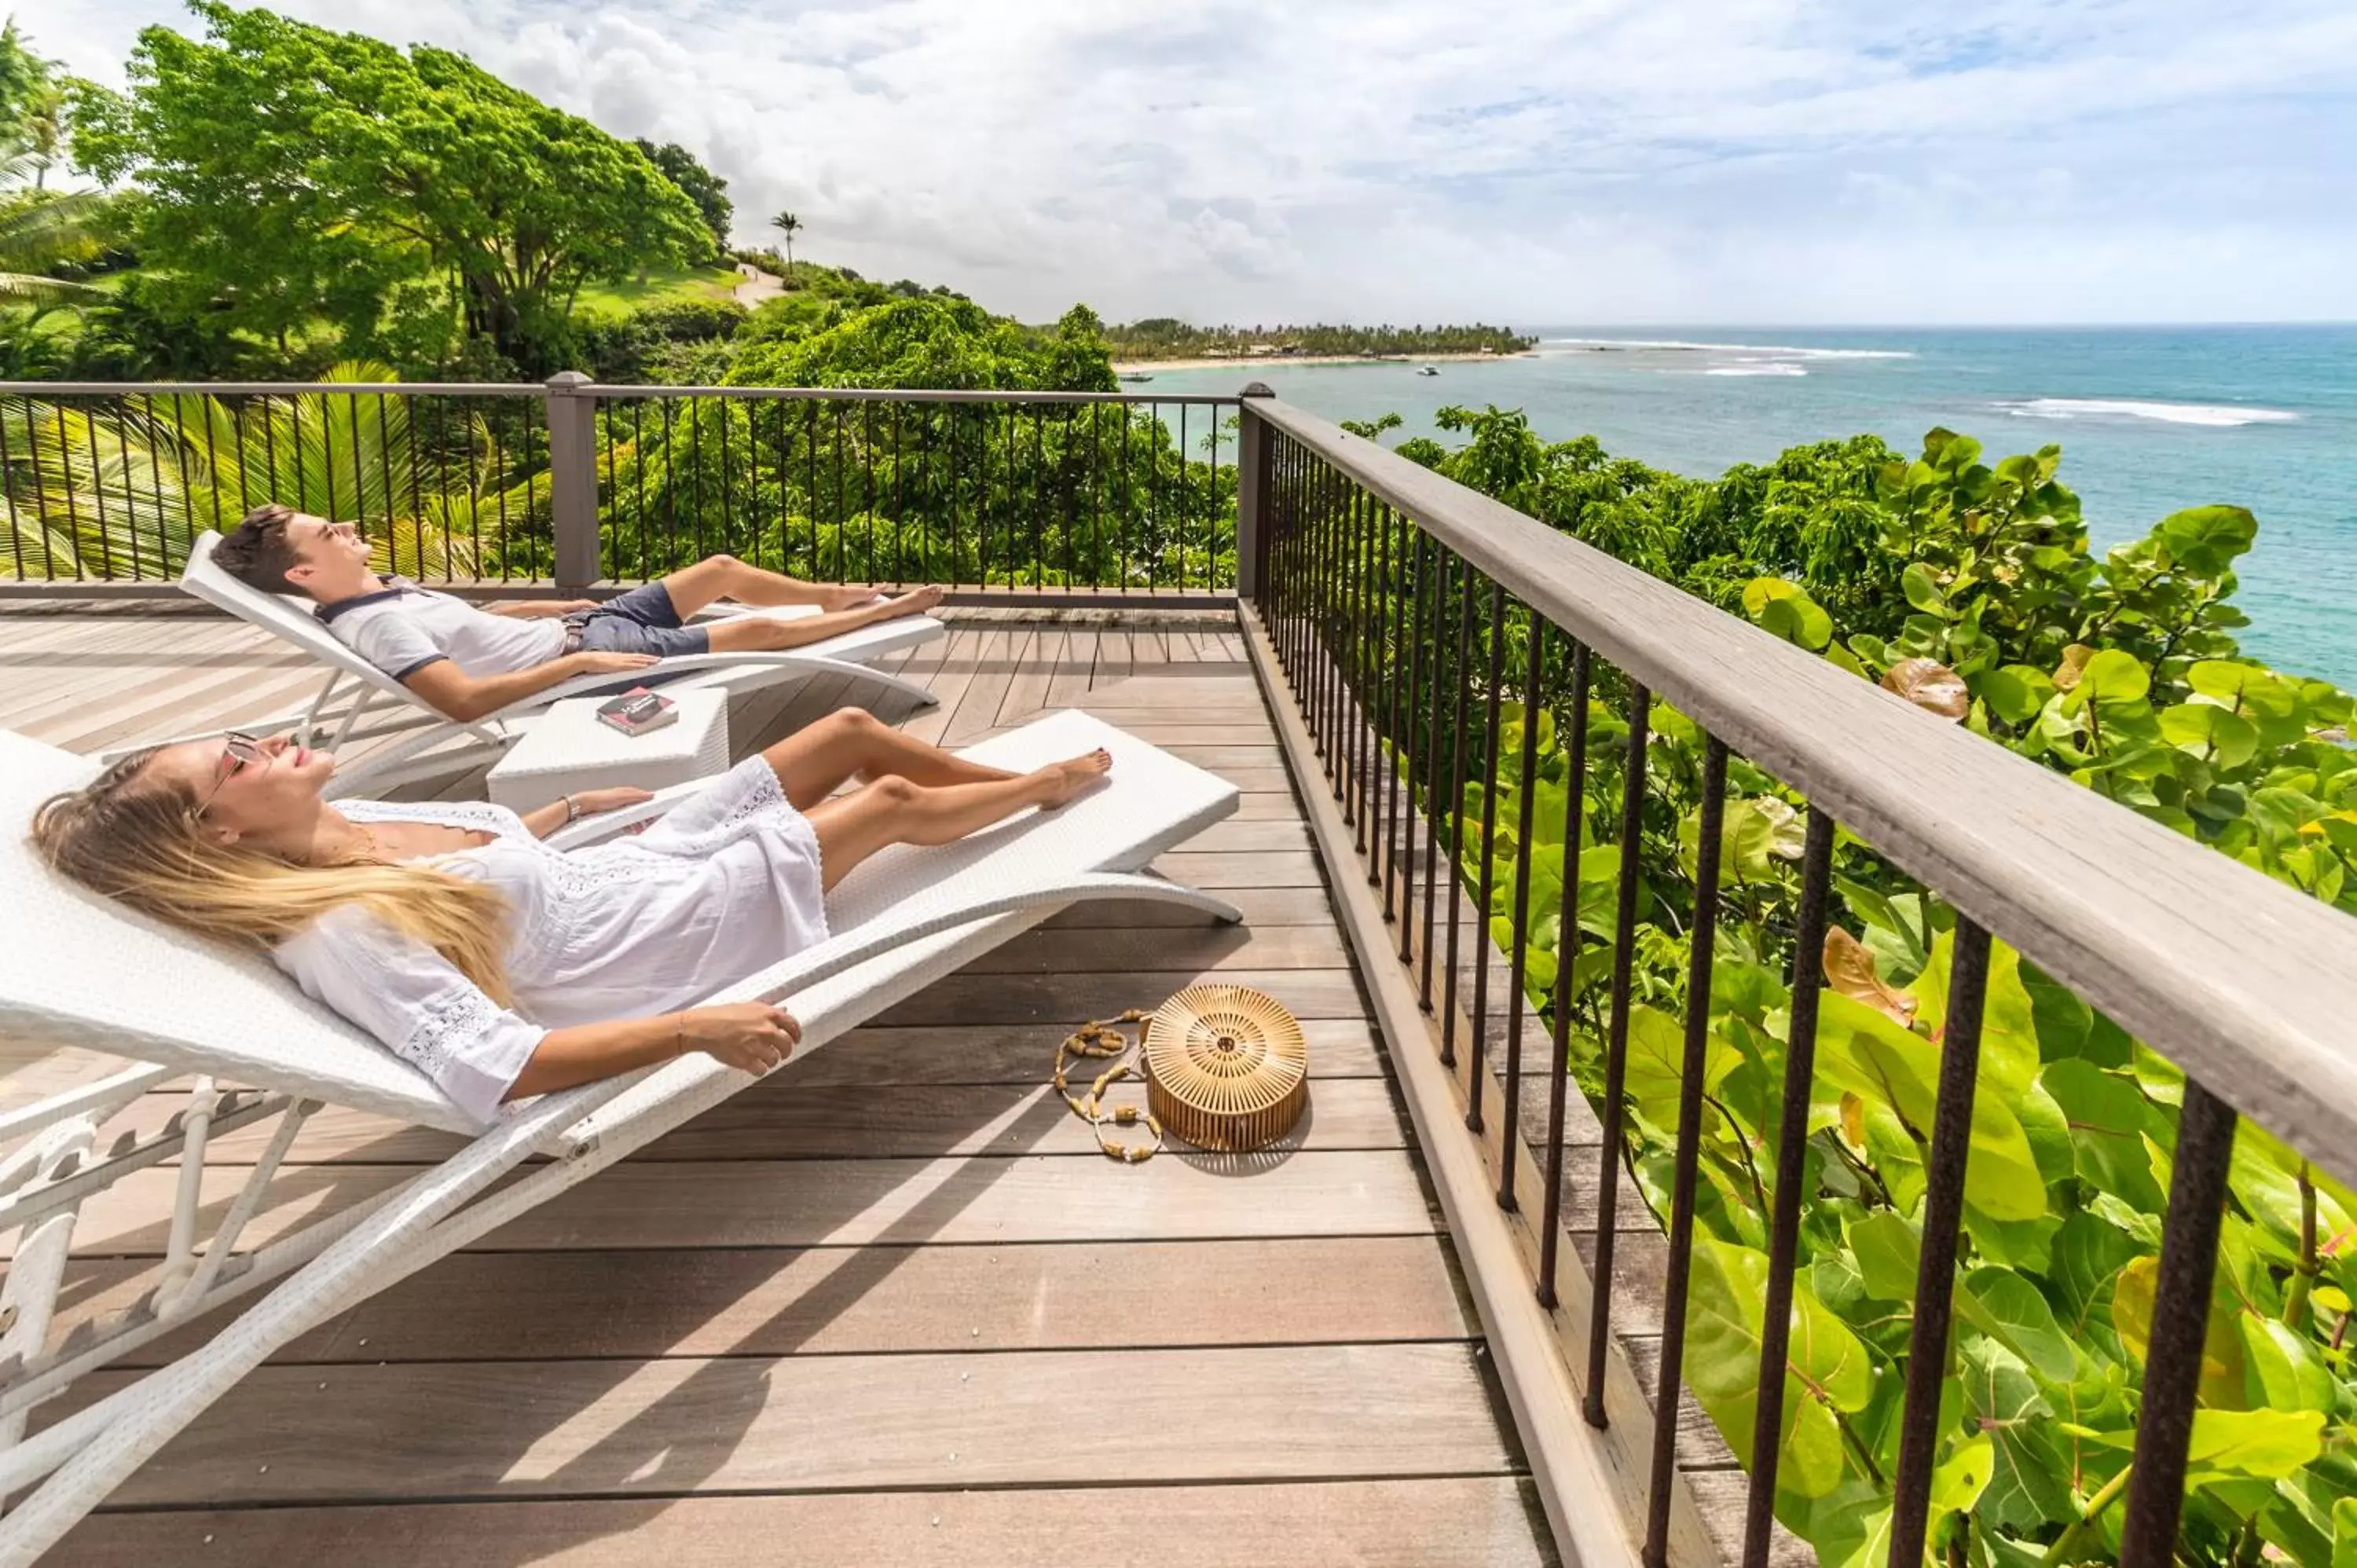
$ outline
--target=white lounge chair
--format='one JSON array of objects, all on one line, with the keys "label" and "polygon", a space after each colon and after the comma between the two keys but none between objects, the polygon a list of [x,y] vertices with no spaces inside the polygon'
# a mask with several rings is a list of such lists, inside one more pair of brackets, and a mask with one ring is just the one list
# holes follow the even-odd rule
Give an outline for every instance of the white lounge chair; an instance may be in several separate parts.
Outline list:
[{"label": "white lounge chair", "polygon": [[[326,669],[326,684],[305,708],[242,725],[247,729],[292,730],[303,743],[339,751],[370,740],[386,742],[339,769],[330,793],[347,795],[381,792],[406,781],[456,771],[496,759],[554,701],[647,681],[646,672],[586,676],[558,685],[473,721],[452,720],[342,643],[300,601],[255,589],[228,574],[212,560],[221,536],[207,531],[192,544],[180,584],[188,592],[298,648]],[[930,705],[936,700],[922,685],[872,667],[876,660],[942,636],[947,628],[931,617],[905,617],[783,651],[707,654],[665,660],[658,671],[681,685],[720,686],[736,692],[826,673],[845,675]],[[728,606],[699,620],[749,614],[792,619],[817,612],[810,606],[759,610]]]},{"label": "white lounge chair", "polygon": [[[422,1073],[303,994],[264,957],[190,939],[62,882],[37,862],[21,829],[40,799],[89,779],[96,763],[0,730],[0,903],[11,915],[0,955],[0,1037],[101,1049],[144,1064],[0,1120],[0,1230],[22,1227],[5,1286],[6,1326],[0,1337],[0,1497],[40,1484],[0,1521],[0,1567],[28,1563],[235,1382],[298,1335],[567,1188],[732,1095],[753,1080],[703,1056],[505,1107],[487,1130],[470,1122]],[[830,940],[712,999],[784,1001],[803,1023],[803,1056],[1061,908],[1083,900],[1143,898],[1188,906],[1226,921],[1241,918],[1226,902],[1142,873],[1152,858],[1234,811],[1235,787],[1081,712],[1064,712],[974,746],[963,756],[1023,769],[1103,745],[1115,758],[1110,782],[1054,813],[1032,812],[946,846],[888,850],[856,870],[829,897]],[[459,1153],[397,1188],[241,1254],[232,1251],[306,1117],[328,1103],[474,1136]],[[159,1281],[128,1311],[59,1337],[48,1333],[81,1203],[126,1175],[177,1156],[182,1172]],[[26,1415],[81,1377],[249,1292],[283,1278],[200,1348],[26,1438]],[[274,1116],[276,1132],[209,1239],[198,1238],[199,1173],[209,1137]],[[198,1075],[190,1110],[159,1134],[97,1148],[99,1128],[151,1087],[186,1073]],[[609,833],[663,808],[661,800],[575,826]],[[490,1192],[537,1155],[550,1158]]]}]

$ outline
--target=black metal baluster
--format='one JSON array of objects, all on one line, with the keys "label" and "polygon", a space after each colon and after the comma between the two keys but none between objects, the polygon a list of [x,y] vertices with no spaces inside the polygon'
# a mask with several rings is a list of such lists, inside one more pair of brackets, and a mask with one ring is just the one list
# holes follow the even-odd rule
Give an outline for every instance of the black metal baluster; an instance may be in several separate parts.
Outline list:
[{"label": "black metal baluster", "polygon": [[[731,404],[727,400],[719,400],[716,410],[719,424],[719,483],[721,505],[718,519],[718,533],[723,549],[733,553],[740,547],[735,531],[736,517],[732,470],[733,463],[730,436],[732,420]],[[703,555],[701,526],[699,522],[699,558]],[[748,555],[755,553],[748,544],[744,549]]]},{"label": "black metal baluster", "polygon": [[[17,494],[15,466],[8,441],[5,403],[0,403],[0,494],[13,503]],[[8,536],[13,574],[18,580],[25,579],[22,531],[11,526]],[[34,415],[29,400],[21,400],[26,412],[28,442],[34,439]],[[38,480],[33,488],[37,502],[40,492]],[[44,561],[44,577],[53,575]]]},{"label": "black metal baluster", "polygon": [[184,531],[192,541],[197,530],[188,466],[190,453],[184,393],[175,392],[171,394],[173,409],[172,424],[173,444],[182,503]]},{"label": "black metal baluster", "polygon": [[1699,816],[1695,908],[1689,933],[1689,956],[1663,1326],[1643,1556],[1652,1568],[1665,1568],[1690,1279],[1704,1097],[1728,752],[1723,741],[1706,737]]},{"label": "black metal baluster", "polygon": [[836,538],[837,566],[836,582],[847,582],[847,528],[845,404],[837,399],[830,403],[833,427],[830,463],[834,481],[834,527]]},{"label": "black metal baluster", "polygon": [[[1355,851],[1365,860],[1369,849],[1368,751],[1375,716],[1371,698],[1375,686],[1374,639],[1369,637],[1370,605],[1374,585],[1372,498],[1354,484],[1352,488],[1353,536],[1350,647],[1353,674],[1351,739]],[[1373,862],[1368,861],[1368,871],[1374,871]]]},{"label": "black metal baluster", "polygon": [[[1587,646],[1574,639],[1568,737],[1566,743],[1567,803],[1560,879],[1563,903],[1558,925],[1557,972],[1550,1026],[1549,1106],[1544,1183],[1536,1296],[1550,1311],[1559,1304],[1556,1290],[1568,1071],[1569,1021],[1583,934],[1578,918],[1580,852],[1586,818],[1585,791],[1590,670]],[[1609,1290],[1609,1273],[1599,1273],[1596,1286],[1599,1294]],[[1609,1211],[1598,1220],[1602,1229],[1609,1230]],[[1600,1424],[1601,1397],[1596,1402]]]},{"label": "black metal baluster", "polygon": [[1990,943],[1989,933],[1961,914],[1956,919],[1934,1122],[1925,1161],[1926,1193],[1891,1515],[1890,1563],[1912,1565],[1922,1561],[1929,1521],[1929,1496],[1940,1432],[1940,1405],[1950,1348],[1953,1284],[1975,1093]]},{"label": "black metal baluster", "polygon": [[1650,695],[1644,685],[1631,682],[1629,734],[1625,748],[1615,929],[1602,1113],[1602,1142],[1598,1168],[1595,1283],[1592,1299],[1588,1374],[1584,1401],[1585,1418],[1598,1428],[1608,1425],[1604,1399],[1618,1209],[1617,1199],[1623,1136],[1627,1044],[1629,1035],[1636,897],[1639,878]]},{"label": "black metal baluster", "polygon": [[702,399],[692,396],[688,399],[689,439],[691,450],[691,508],[694,534],[694,554],[699,560],[705,554],[705,495],[703,486],[703,451],[700,429],[700,410]]},{"label": "black metal baluster", "polygon": [[[507,510],[507,464],[504,447],[499,434],[500,422],[495,406],[487,424],[492,446],[491,467],[499,525],[500,576],[502,584],[510,580],[512,560]],[[298,466],[300,461],[299,439],[296,444]]]},{"label": "black metal baluster", "polygon": [[1769,1270],[1742,1558],[1743,1568],[1764,1568],[1770,1549],[1777,1473],[1781,1455],[1785,1379],[1814,1055],[1835,822],[1826,813],[1813,807],[1808,811],[1791,980],[1792,996],[1771,1208]]},{"label": "black metal baluster", "polygon": [[[151,491],[155,510],[155,529],[157,550],[158,575],[168,575],[175,565],[166,525],[166,504],[162,490],[164,478],[159,450],[161,440],[153,408],[153,394],[141,394],[142,419],[146,432],[145,441],[151,473]],[[176,421],[175,447],[178,446]]]},{"label": "black metal baluster", "polygon": [[[607,483],[606,488],[605,509],[619,513],[621,493],[619,486],[615,456],[615,439],[613,423],[618,411],[609,403],[599,427],[605,459]],[[618,580],[620,575],[619,544],[606,535],[605,529],[600,528],[600,572],[607,581]]]},{"label": "black metal baluster", "polygon": [[866,560],[863,581],[871,583],[878,580],[876,557],[876,526],[877,511],[874,460],[875,444],[873,417],[875,405],[873,400],[862,400],[859,405],[862,411],[861,432],[866,519]]},{"label": "black metal baluster", "polygon": [[2209,1320],[2216,1259],[2238,1120],[2234,1109],[2189,1076],[2184,1082],[2167,1215],[2164,1229],[2130,1486],[2124,1514],[2119,1568],[2167,1568],[2176,1558],[2189,1451]]},{"label": "black metal baluster", "polygon": [[892,464],[894,547],[892,581],[897,588],[906,581],[907,556],[906,539],[907,514],[902,424],[905,405],[897,400],[890,403],[892,418]]},{"label": "black metal baluster", "polygon": [[1438,844],[1443,824],[1442,811],[1443,758],[1448,749],[1443,737],[1456,672],[1444,659],[1448,620],[1448,613],[1454,552],[1436,542],[1438,568],[1431,628],[1429,755],[1426,778],[1424,866],[1425,891],[1419,958],[1419,1007],[1426,1013],[1433,1012],[1432,980],[1439,873]]},{"label": "black metal baluster", "polygon": [[1189,405],[1183,402],[1178,406],[1178,501],[1177,529],[1177,588],[1182,594],[1186,591],[1185,539],[1187,516],[1191,501],[1191,483],[1189,478],[1187,426]]},{"label": "black metal baluster", "polygon": [[94,407],[85,412],[84,424],[91,478],[91,492],[96,513],[101,547],[102,581],[114,578],[112,531],[108,522],[103,469],[97,440],[99,419]]},{"label": "black metal baluster", "polygon": [[1480,834],[1481,859],[1473,917],[1474,993],[1470,1025],[1467,1128],[1477,1133],[1481,1132],[1490,978],[1493,948],[1489,932],[1490,905],[1494,894],[1494,866],[1497,780],[1506,599],[1502,585],[1492,582],[1491,593],[1484,751],[1483,811]]},{"label": "black metal baluster", "polygon": [[[351,463],[354,484],[353,506],[354,521],[365,535],[368,521],[361,451],[362,440],[359,423],[360,393],[348,394],[345,400],[351,448]],[[393,543],[388,528],[388,559],[392,559]]]},{"label": "black metal baluster", "polygon": [[1440,1061],[1452,1069],[1456,1064],[1457,1011],[1465,878],[1462,850],[1465,846],[1464,792],[1467,773],[1470,692],[1467,690],[1471,669],[1476,574],[1469,563],[1460,563],[1458,631],[1452,682],[1458,692],[1450,747],[1449,788],[1446,806],[1450,829],[1447,889],[1448,917],[1443,988]]},{"label": "black metal baluster", "polygon": [[[80,487],[72,483],[64,420],[65,405],[55,402],[49,407],[48,427],[53,435],[61,485],[68,513],[68,537],[73,540],[72,561],[75,581],[83,578],[75,496]],[[40,427],[30,398],[26,401],[28,456],[36,495],[47,495],[40,458]],[[56,576],[55,560],[44,529],[45,575],[52,581]]]},{"label": "black metal baluster", "polygon": [[1402,755],[1396,759],[1394,789],[1405,803],[1395,813],[1395,841],[1390,853],[1398,863],[1401,897],[1398,908],[1399,960],[1405,964],[1412,956],[1415,897],[1416,768],[1421,718],[1419,678],[1424,674],[1424,629],[1426,625],[1426,564],[1430,555],[1423,532],[1412,524],[1405,541],[1409,552],[1408,572],[1413,587],[1404,597],[1401,624],[1408,666],[1404,702],[1394,723]]},{"label": "black metal baluster", "polygon": [[647,462],[643,426],[644,400],[635,400],[631,404],[634,482],[640,549],[638,564],[640,576],[651,578],[659,575],[652,568],[648,532],[648,511],[645,490]]},{"label": "black metal baluster", "polygon": [[1517,1207],[1513,1185],[1519,1135],[1529,917],[1529,883],[1535,849],[1532,837],[1538,763],[1537,741],[1547,622],[1534,608],[1528,617],[1527,658],[1523,693],[1523,730],[1519,758],[1518,808],[1510,969],[1512,988],[1509,1004],[1502,1105],[1501,1172],[1497,1200],[1501,1208],[1512,1212]]}]

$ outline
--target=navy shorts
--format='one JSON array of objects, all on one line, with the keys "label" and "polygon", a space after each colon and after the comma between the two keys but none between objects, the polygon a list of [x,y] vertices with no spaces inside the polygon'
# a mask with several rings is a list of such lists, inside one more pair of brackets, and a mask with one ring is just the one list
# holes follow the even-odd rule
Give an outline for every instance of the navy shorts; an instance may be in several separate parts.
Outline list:
[{"label": "navy shorts", "polygon": [[633,587],[592,610],[574,612],[565,618],[578,634],[581,651],[649,653],[662,658],[705,654],[711,650],[708,632],[702,627],[684,627],[662,582],[653,581]]}]

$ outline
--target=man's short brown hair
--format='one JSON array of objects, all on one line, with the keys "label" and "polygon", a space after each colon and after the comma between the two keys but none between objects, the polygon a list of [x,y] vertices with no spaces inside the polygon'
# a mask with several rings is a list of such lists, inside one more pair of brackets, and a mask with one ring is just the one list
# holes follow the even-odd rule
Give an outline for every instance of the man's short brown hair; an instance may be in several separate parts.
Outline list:
[{"label": "man's short brown hair", "polygon": [[254,507],[220,543],[211,558],[226,572],[253,587],[266,592],[304,596],[304,589],[288,578],[287,574],[301,561],[287,534],[287,527],[299,514],[292,508],[274,502]]}]

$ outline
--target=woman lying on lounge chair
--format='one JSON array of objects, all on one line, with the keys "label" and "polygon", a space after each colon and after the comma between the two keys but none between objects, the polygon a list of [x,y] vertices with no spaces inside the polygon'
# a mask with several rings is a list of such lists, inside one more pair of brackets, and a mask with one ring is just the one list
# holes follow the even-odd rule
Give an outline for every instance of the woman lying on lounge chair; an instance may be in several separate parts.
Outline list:
[{"label": "woman lying on lounge chair", "polygon": [[483,1121],[501,1101],[568,1088],[698,1050],[749,1073],[770,1070],[792,1051],[800,1027],[786,1010],[759,1004],[689,1005],[826,937],[823,893],[886,845],[945,843],[1031,808],[1058,807],[1107,772],[1111,757],[1101,750],[1023,775],[979,766],[892,730],[861,710],[843,710],[738,765],[640,834],[568,853],[539,841],[576,816],[638,803],[647,793],[628,788],[585,792],[523,816],[484,803],[325,801],[335,758],[281,740],[233,736],[171,745],[121,759],[87,788],[48,800],[36,814],[32,841],[52,868],[92,889],[192,931],[261,944],[303,987],[427,1073],[460,1109]]}]

